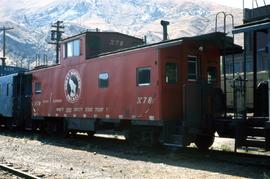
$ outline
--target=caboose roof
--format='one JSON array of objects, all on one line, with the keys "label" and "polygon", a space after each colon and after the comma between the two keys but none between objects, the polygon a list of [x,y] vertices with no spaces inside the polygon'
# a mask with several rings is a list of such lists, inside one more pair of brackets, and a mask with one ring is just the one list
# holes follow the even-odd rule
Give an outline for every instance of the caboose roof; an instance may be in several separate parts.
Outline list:
[{"label": "caboose roof", "polygon": [[212,32],[214,33],[210,33],[191,37],[184,37],[170,40],[162,41],[157,43],[140,45],[111,52],[102,53],[96,56],[92,57],[93,58],[116,53],[124,52],[132,50],[137,50],[145,48],[154,48],[152,47],[159,48],[165,48],[179,45],[186,42],[191,41],[195,42],[203,46],[211,45],[217,47],[220,51],[222,54],[223,52],[226,54],[240,53],[243,51],[241,46],[234,44],[233,39],[232,37],[226,36],[226,34],[221,32]]},{"label": "caboose roof", "polygon": [[63,42],[70,41],[68,40],[79,38],[77,37],[84,36],[90,34],[94,34],[92,35],[98,34],[102,34],[106,35],[113,34],[127,37],[139,40],[143,40],[142,39],[134,36],[132,36],[118,32],[108,31],[101,31],[103,32],[95,31],[86,31],[81,33],[80,33],[73,36],[68,37],[61,40]]},{"label": "caboose roof", "polygon": [[[128,48],[122,49],[115,51],[102,53],[96,56],[91,57],[93,58],[100,57],[108,55],[126,52],[134,50],[138,50],[146,48],[158,48],[160,49],[170,47],[177,46],[189,41],[194,42],[196,42],[198,45],[203,46],[211,45],[218,48],[222,54],[223,51],[226,54],[239,53],[243,51],[241,46],[237,45],[233,43],[233,39],[232,37],[228,37],[225,33],[217,32],[212,32],[214,33],[210,33],[191,37],[184,37],[170,40],[162,41],[157,43],[140,45]],[[64,39],[65,40],[75,39],[86,34],[88,32],[86,32]],[[35,69],[35,71],[51,68],[56,68],[60,65],[58,64],[56,65],[47,67],[39,69]],[[226,46],[225,51],[224,50],[224,46],[225,48]],[[113,32],[109,32],[107,33],[111,33]]]},{"label": "caboose roof", "polygon": [[196,36],[183,38],[185,40],[195,41],[196,42],[202,45],[213,45],[219,49],[222,53],[224,52],[227,54],[239,53],[243,51],[241,46],[234,44],[233,38],[228,36],[225,35],[227,34],[220,32],[212,32],[214,33],[210,33]]},{"label": "caboose roof", "polygon": [[[200,35],[189,37],[183,37],[170,40],[163,41],[151,44],[147,44],[141,45],[136,46],[111,52],[103,53],[97,56],[101,56],[105,54],[109,54],[119,52],[136,49],[141,48],[153,47],[164,48],[172,46],[178,45],[185,41],[192,41],[200,43],[203,45],[206,44],[211,44],[219,48],[222,51],[226,46],[226,52],[229,53],[237,53],[242,52],[242,47],[233,43],[233,38],[228,36],[227,37],[225,33],[219,32],[215,32],[211,33]],[[83,36],[89,34],[96,34],[100,33],[107,34],[116,34],[141,40],[140,38],[117,32],[94,32],[88,31],[69,37],[62,40],[63,42],[78,38],[78,37]]]},{"label": "caboose roof", "polygon": [[270,18],[266,18],[261,20],[255,21],[251,21],[253,22],[246,23],[242,25],[238,26],[235,27],[232,32],[235,34],[245,32],[250,32],[263,30],[268,29],[270,28]]}]

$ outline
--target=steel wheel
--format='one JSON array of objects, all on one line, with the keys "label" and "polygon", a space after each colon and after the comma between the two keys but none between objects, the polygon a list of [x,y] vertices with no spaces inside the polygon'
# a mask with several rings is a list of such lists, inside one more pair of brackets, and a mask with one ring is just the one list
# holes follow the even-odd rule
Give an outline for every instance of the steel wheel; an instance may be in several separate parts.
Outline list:
[{"label": "steel wheel", "polygon": [[214,142],[214,136],[212,135],[199,135],[196,137],[195,144],[199,150],[207,150],[211,147]]}]

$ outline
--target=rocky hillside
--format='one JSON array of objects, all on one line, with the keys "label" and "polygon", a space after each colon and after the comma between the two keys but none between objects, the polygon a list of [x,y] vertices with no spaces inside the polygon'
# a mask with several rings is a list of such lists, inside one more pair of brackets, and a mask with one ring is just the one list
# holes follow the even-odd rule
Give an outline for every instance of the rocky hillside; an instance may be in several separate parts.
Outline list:
[{"label": "rocky hillside", "polygon": [[[45,2],[39,3],[33,0],[4,0],[0,0],[0,4],[4,4],[3,10],[0,13],[0,26],[13,27],[15,28],[7,33],[7,43],[8,63],[18,65],[22,60],[26,65],[26,61],[35,61],[37,54],[42,58],[43,54],[47,54],[49,60],[54,60],[54,50],[53,46],[48,44],[50,37],[50,27],[52,23],[58,20],[64,21],[65,27],[65,36],[69,36],[89,29],[94,29],[98,28],[102,31],[116,31],[132,35],[143,38],[146,34],[149,43],[153,42],[160,41],[162,37],[162,28],[160,24],[161,19],[170,21],[169,34],[169,39],[186,36],[191,36],[204,33],[213,32],[215,27],[215,14],[220,11],[231,13],[235,16],[235,24],[240,24],[242,17],[242,10],[238,9],[234,9],[220,5],[214,4],[210,1],[188,0],[189,1],[181,0],[116,0],[112,1],[106,0],[64,0],[60,1],[54,0],[48,0]],[[231,29],[231,20],[228,18],[228,29]],[[220,18],[218,25],[223,25],[222,18]],[[2,36],[0,36],[0,49],[2,46]]]}]

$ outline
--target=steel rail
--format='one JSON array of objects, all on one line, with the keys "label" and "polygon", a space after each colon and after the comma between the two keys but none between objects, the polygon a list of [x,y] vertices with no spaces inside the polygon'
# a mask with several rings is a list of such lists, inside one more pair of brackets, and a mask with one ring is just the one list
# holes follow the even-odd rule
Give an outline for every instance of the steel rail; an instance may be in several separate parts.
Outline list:
[{"label": "steel rail", "polygon": [[25,178],[28,179],[42,179],[39,177],[37,177],[28,173],[24,172],[14,168],[10,167],[9,166],[4,164],[0,164],[0,169],[7,171],[19,177]]}]

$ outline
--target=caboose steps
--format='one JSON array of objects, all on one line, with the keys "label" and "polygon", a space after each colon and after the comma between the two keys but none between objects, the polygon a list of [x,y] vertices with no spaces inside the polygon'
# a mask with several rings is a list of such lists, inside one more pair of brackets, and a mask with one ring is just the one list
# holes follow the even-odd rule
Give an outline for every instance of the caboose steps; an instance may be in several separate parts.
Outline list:
[{"label": "caboose steps", "polygon": [[184,146],[183,143],[183,128],[182,123],[181,121],[177,121],[174,123],[172,123],[167,126],[166,131],[164,134],[163,138],[161,142],[164,146],[171,147],[175,147],[179,148]]},{"label": "caboose steps", "polygon": [[251,138],[249,137],[245,140],[244,140],[242,145],[248,147],[254,147],[261,148],[265,148],[266,146],[265,138]]},{"label": "caboose steps", "polygon": [[263,127],[250,127],[248,128],[247,129],[247,135],[250,136],[259,136],[264,137],[265,135],[265,128]]},{"label": "caboose steps", "polygon": [[168,146],[179,147],[183,147],[183,135],[179,134],[173,134],[169,136],[168,137],[163,143],[163,145]]},{"label": "caboose steps", "polygon": [[268,118],[264,117],[251,117],[253,118],[249,118],[246,120],[246,124],[247,126],[258,127],[264,127],[266,123],[267,120],[268,122]]},{"label": "caboose steps", "polygon": [[164,146],[171,148],[181,148],[184,146],[182,144],[170,143],[163,143]]},{"label": "caboose steps", "polygon": [[169,137],[166,141],[162,143],[165,147],[174,148],[179,148],[184,147],[183,142],[183,135],[172,135],[170,139]]},{"label": "caboose steps", "polygon": [[251,120],[249,119],[246,121],[242,122],[243,125],[236,128],[236,132],[235,147],[237,148],[246,147],[247,150],[249,147],[262,148],[266,150],[269,150],[270,143],[269,132],[270,130],[268,122],[266,122],[264,118],[255,118]]}]

